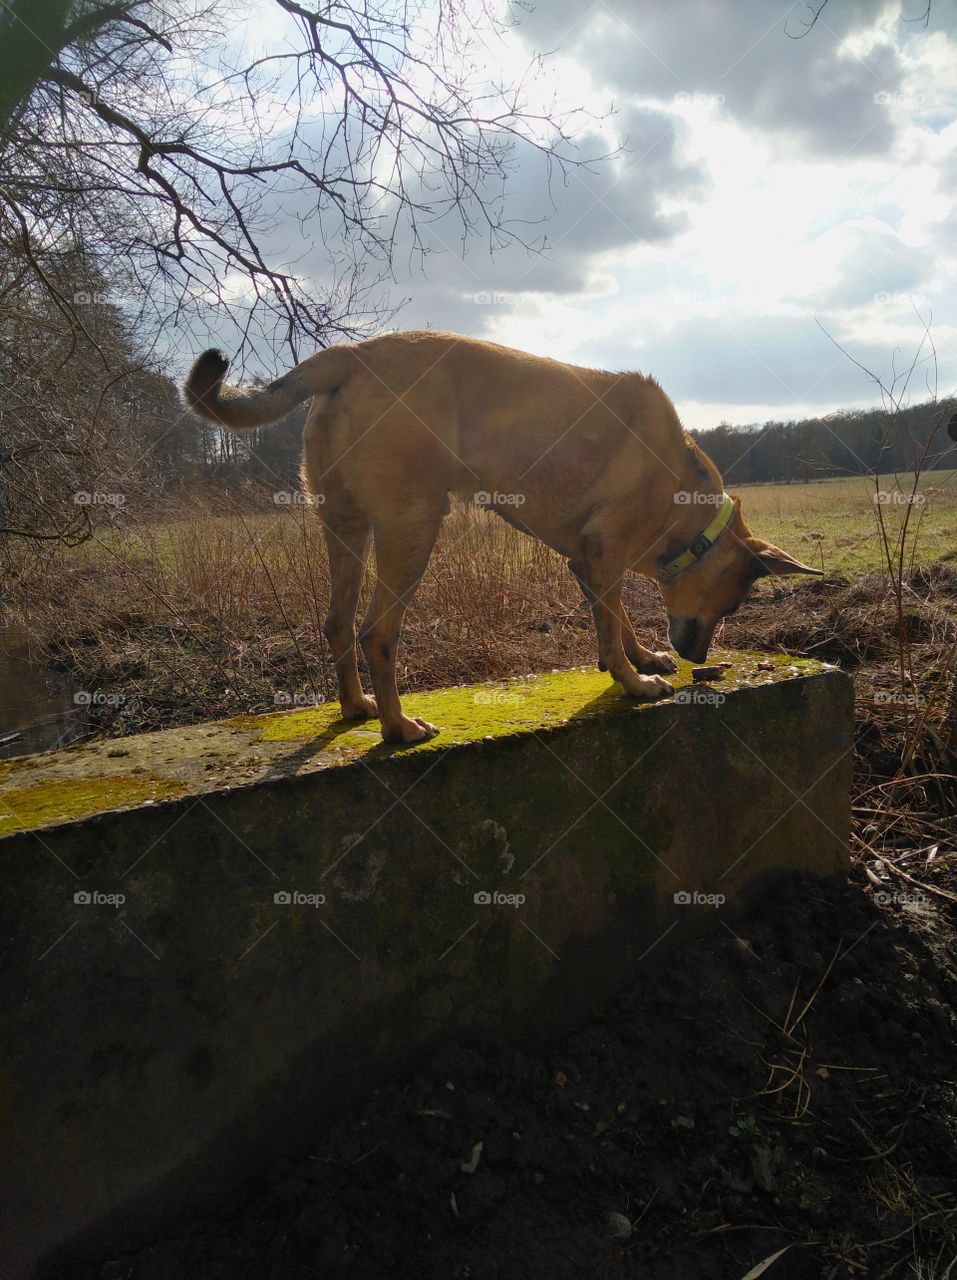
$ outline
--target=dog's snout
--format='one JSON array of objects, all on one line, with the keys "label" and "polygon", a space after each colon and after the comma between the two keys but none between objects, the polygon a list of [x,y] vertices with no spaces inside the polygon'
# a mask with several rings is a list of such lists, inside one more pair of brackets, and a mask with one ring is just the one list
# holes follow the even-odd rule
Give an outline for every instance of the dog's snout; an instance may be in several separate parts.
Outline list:
[{"label": "dog's snout", "polygon": [[669,621],[669,639],[672,646],[681,658],[697,663],[704,662],[707,657],[713,628],[705,628],[697,618],[679,618],[671,617]]}]

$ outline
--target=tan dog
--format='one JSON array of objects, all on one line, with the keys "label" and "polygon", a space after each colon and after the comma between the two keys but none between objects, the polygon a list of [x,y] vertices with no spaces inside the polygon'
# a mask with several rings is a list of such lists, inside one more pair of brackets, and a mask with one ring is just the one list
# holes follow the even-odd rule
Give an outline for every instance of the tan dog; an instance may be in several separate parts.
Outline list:
[{"label": "tan dog", "polygon": [[[566,557],[593,610],[600,663],[632,698],[654,699],[673,692],[663,675],[677,668],[671,656],[641,646],[621,603],[622,576],[629,568],[659,582],[668,609],[670,642],[682,657],[703,662],[718,621],[741,605],[755,579],[768,574],[817,572],[751,534],[712,461],[685,435],[673,404],[654,380],[636,373],[617,374],[567,365],[479,340],[435,332],[407,332],[322,350],[261,390],[247,392],[222,385],[229,364],[221,352],[207,351],[196,361],[184,388],[186,402],[199,416],[236,431],[274,423],[307,398],[313,401],[305,426],[302,480],[322,514],[333,587],[324,630],[334,655],[343,718],[378,716],[387,742],[413,742],[438,732],[432,724],[403,715],[394,674],[402,615],[424,572],[451,494],[479,502]],[[375,545],[378,582],[358,635],[371,673],[375,700],[360,688],[354,622],[371,537]]]}]

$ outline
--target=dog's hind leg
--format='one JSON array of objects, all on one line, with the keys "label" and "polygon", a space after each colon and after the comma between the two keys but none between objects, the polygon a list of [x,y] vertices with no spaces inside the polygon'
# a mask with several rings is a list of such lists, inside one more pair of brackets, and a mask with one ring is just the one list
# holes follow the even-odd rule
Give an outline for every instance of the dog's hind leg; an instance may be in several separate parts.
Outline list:
[{"label": "dog's hind leg", "polygon": [[377,582],[367,614],[360,627],[360,641],[371,673],[383,736],[387,742],[409,743],[434,736],[439,730],[424,719],[407,717],[402,711],[395,675],[397,648],[403,615],[423,575],[445,511],[444,506],[438,510],[408,508],[374,524]]},{"label": "dog's hind leg", "polygon": [[329,611],[324,621],[323,630],[331,650],[336,669],[342,715],[344,719],[358,719],[377,715],[376,701],[362,690],[358,670],[355,625],[357,607],[369,551],[370,527],[365,517],[358,512],[347,517],[324,518],[324,530],[330,566],[331,590]]},{"label": "dog's hind leg", "polygon": [[[621,685],[628,696],[641,699],[654,699],[672,693],[672,686],[659,675],[636,674],[623,645],[623,623],[627,621],[620,599],[624,562],[610,556],[600,534],[593,531],[582,538],[582,556],[569,567],[581,583],[591,606],[597,631],[600,669],[608,671]],[[634,637],[629,621],[628,629]]]}]

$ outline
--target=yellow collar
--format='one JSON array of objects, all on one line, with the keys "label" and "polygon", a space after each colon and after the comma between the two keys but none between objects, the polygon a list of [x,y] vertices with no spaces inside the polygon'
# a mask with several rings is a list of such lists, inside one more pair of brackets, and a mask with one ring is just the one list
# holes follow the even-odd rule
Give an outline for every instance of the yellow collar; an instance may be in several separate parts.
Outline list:
[{"label": "yellow collar", "polygon": [[713,519],[685,550],[672,560],[655,575],[660,583],[668,583],[704,555],[730,521],[734,510],[734,502],[730,495],[724,493],[722,503]]}]

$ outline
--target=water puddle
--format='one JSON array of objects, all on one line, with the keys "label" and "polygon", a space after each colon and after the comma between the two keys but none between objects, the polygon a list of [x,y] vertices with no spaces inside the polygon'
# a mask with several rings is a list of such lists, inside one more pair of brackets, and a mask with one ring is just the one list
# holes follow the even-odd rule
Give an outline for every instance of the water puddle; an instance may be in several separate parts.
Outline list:
[{"label": "water puddle", "polygon": [[0,759],[64,746],[84,735],[87,723],[87,707],[75,703],[73,686],[66,676],[49,668],[36,653],[32,653],[28,634],[18,627],[0,627]]}]

